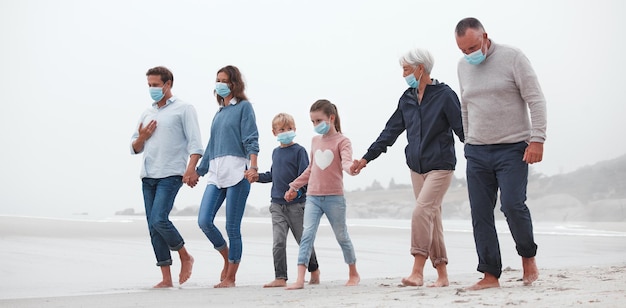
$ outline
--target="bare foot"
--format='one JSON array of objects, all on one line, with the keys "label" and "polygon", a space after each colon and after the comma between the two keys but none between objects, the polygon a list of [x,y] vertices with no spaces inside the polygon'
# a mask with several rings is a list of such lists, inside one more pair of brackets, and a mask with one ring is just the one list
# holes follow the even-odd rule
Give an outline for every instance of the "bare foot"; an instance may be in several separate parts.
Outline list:
[{"label": "bare foot", "polygon": [[298,281],[290,285],[285,288],[287,290],[292,290],[303,289],[304,287],[304,282],[302,281],[300,282]]},{"label": "bare foot", "polygon": [[485,289],[490,288],[498,288],[500,287],[498,279],[494,276],[486,273],[483,279],[482,279],[474,285],[467,288],[465,289],[473,291]]},{"label": "bare foot", "polygon": [[433,283],[428,285],[428,287],[445,287],[449,286],[449,282],[447,278],[439,278]]},{"label": "bare foot", "polygon": [[221,272],[220,277],[220,282],[225,280],[227,274],[228,268],[228,262],[225,262],[223,269]]},{"label": "bare foot", "polygon": [[160,282],[154,286],[152,287],[155,288],[169,288],[173,287],[173,285],[172,281],[162,281]]},{"label": "bare foot", "polygon": [[315,285],[320,283],[320,270],[318,269],[310,273],[311,276],[310,277],[309,284],[314,285]]},{"label": "bare foot", "polygon": [[278,278],[274,280],[273,281],[268,283],[263,286],[264,288],[281,287],[285,287],[286,285],[286,280],[284,279],[278,279]]},{"label": "bare foot", "polygon": [[523,285],[527,286],[532,285],[532,283],[538,279],[539,275],[534,256],[530,258],[524,258],[523,256],[522,260],[523,266]]},{"label": "bare foot", "polygon": [[412,275],[410,276],[401,280],[401,281],[404,286],[422,286],[423,284],[423,277],[416,275]]},{"label": "bare foot", "polygon": [[181,260],[181,270],[179,276],[179,284],[182,284],[186,282],[190,277],[192,273],[193,264],[194,262],[194,258],[190,255],[189,254],[189,259],[184,260]]},{"label": "bare foot", "polygon": [[234,287],[236,286],[235,281],[233,281],[229,279],[224,279],[218,284],[214,285],[214,288],[229,288]]},{"label": "bare foot", "polygon": [[360,280],[360,277],[357,273],[356,275],[352,275],[350,276],[348,281],[346,282],[345,286],[357,286],[359,284]]},{"label": "bare foot", "polygon": [[223,262],[224,260],[223,267],[223,268],[220,275],[220,282],[225,280],[227,276],[229,265],[228,257],[229,253],[229,251],[228,247],[218,251],[223,258]]}]

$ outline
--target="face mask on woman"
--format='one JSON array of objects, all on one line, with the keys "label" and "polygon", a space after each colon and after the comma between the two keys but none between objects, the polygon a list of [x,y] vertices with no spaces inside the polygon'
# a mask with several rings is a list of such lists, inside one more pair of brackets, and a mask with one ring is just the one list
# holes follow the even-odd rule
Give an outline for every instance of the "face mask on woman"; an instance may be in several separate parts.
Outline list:
[{"label": "face mask on woman", "polygon": [[417,67],[413,72],[405,77],[405,79],[410,88],[418,88],[419,86],[420,80],[423,74],[423,72],[417,80],[414,74],[417,69]]},{"label": "face mask on woman", "polygon": [[227,97],[231,92],[230,87],[229,89],[228,84],[220,82],[216,82],[215,89],[216,93],[223,98]]}]

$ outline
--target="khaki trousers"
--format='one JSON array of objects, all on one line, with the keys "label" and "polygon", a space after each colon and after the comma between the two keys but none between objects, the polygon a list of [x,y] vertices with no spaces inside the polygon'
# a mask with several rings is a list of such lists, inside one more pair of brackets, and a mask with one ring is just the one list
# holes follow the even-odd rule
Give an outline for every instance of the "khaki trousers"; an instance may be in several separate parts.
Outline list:
[{"label": "khaki trousers", "polygon": [[449,187],[453,176],[453,170],[434,170],[424,174],[421,174],[411,171],[411,178],[416,201],[416,205],[412,215],[411,230],[411,255],[419,254],[430,258],[434,267],[443,262],[448,264],[447,254],[444,239],[442,220],[442,210],[441,210],[443,198]]}]

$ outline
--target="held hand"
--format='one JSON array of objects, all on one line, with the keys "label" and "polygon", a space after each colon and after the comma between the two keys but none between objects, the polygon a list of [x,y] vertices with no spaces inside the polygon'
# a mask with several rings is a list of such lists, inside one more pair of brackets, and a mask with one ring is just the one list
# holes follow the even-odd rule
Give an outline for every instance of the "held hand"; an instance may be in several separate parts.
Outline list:
[{"label": "held hand", "polygon": [[258,173],[254,173],[254,174],[251,173],[250,175],[246,174],[246,178],[250,183],[257,182],[258,182],[259,178],[259,177]]},{"label": "held hand", "polygon": [[297,192],[290,188],[286,193],[285,191],[284,199],[288,202],[289,202],[295,199],[297,195]]},{"label": "held hand", "polygon": [[366,167],[367,163],[368,162],[364,159],[359,159],[361,160],[354,160],[353,164],[350,168],[351,173],[354,175],[359,174],[362,169]]},{"label": "held hand", "polygon": [[258,171],[255,169],[249,169],[244,172],[244,174],[245,178],[251,183],[256,182],[258,179]]},{"label": "held hand", "polygon": [[537,163],[542,161],[543,153],[543,143],[537,142],[530,142],[526,149],[522,160],[529,164]]},{"label": "held hand", "polygon": [[195,170],[190,171],[192,172],[186,172],[183,176],[183,183],[187,184],[188,186],[192,188],[196,186],[199,180],[199,176]]}]

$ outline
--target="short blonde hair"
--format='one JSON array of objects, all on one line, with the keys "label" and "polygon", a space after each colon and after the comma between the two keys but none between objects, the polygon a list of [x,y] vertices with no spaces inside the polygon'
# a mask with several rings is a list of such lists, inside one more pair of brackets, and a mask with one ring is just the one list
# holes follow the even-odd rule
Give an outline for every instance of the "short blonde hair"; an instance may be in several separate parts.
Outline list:
[{"label": "short blonde hair", "polygon": [[273,118],[272,123],[272,129],[274,129],[290,125],[294,130],[296,127],[294,118],[290,115],[286,113],[279,113]]}]

